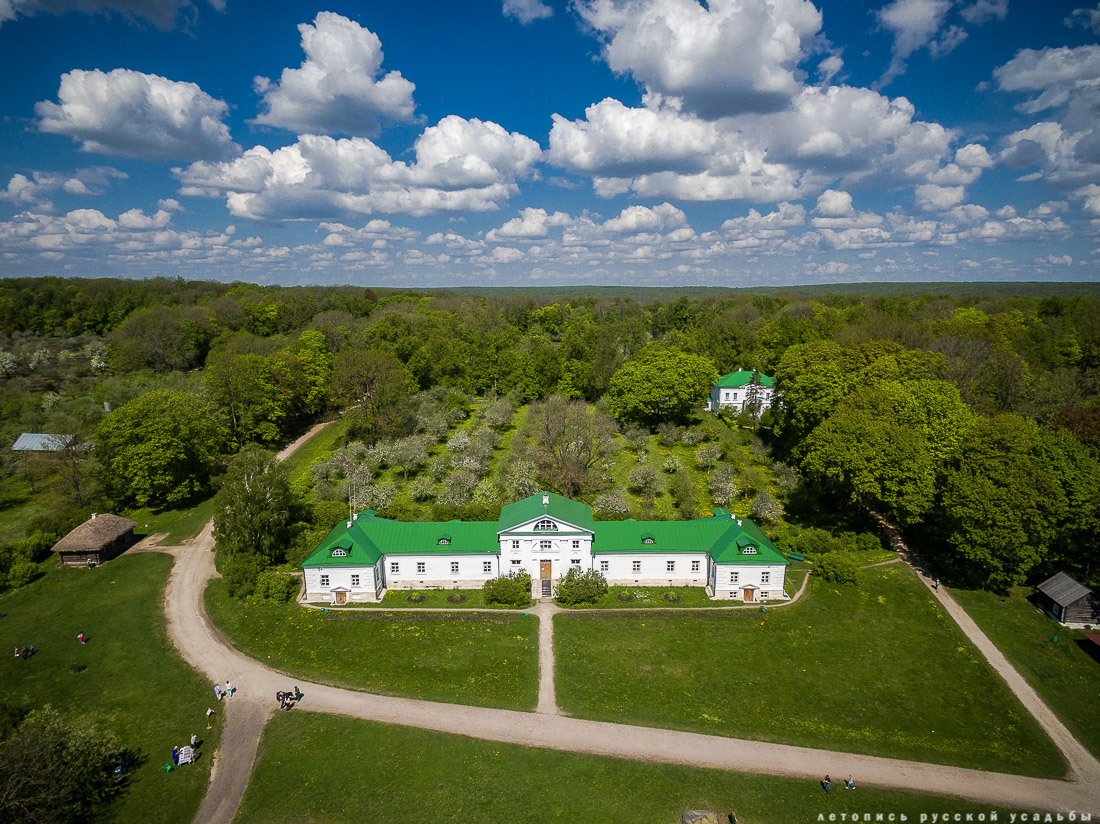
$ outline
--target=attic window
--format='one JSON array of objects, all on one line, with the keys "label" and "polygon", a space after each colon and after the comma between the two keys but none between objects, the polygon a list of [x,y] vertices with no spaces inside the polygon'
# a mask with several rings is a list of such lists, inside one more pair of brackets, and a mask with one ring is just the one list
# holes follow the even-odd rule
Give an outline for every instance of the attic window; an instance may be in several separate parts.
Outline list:
[{"label": "attic window", "polygon": [[440,537],[437,543],[440,545],[450,545],[450,538],[446,537]]},{"label": "attic window", "polygon": [[644,538],[643,539],[643,543],[646,544],[653,544],[655,540],[651,537],[646,537]]},{"label": "attic window", "polygon": [[347,554],[346,550],[341,548],[337,548],[332,551],[331,556],[334,557],[345,557]]},{"label": "attic window", "polygon": [[535,530],[542,530],[557,531],[557,524],[552,520],[548,519],[544,519],[537,522],[535,526]]},{"label": "attic window", "polygon": [[747,546],[742,549],[742,554],[753,555],[757,554],[757,549],[752,546]]}]

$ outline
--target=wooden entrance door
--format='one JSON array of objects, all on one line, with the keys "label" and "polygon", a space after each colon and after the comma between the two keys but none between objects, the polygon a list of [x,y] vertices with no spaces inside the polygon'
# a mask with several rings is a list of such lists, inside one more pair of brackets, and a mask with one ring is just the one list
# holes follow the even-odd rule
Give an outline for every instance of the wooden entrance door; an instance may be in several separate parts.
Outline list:
[{"label": "wooden entrance door", "polygon": [[335,605],[342,605],[346,604],[347,594],[346,592],[334,592],[335,598]]},{"label": "wooden entrance door", "polygon": [[745,602],[751,602],[755,600],[755,590],[749,589],[743,590]]},{"label": "wooden entrance door", "polygon": [[551,596],[551,561],[547,560],[540,560],[540,567],[541,590],[543,598]]}]

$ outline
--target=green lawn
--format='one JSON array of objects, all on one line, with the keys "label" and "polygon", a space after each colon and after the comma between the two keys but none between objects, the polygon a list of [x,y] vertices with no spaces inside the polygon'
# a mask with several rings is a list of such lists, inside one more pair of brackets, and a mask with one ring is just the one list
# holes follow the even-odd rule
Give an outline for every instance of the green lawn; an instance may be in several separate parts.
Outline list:
[{"label": "green lawn", "polygon": [[1058,715],[1075,736],[1095,755],[1100,757],[1100,658],[1086,650],[1097,647],[1084,639],[1082,632],[1063,627],[1033,607],[1024,597],[1031,589],[1020,589],[1005,597],[982,591],[967,591],[951,589],[951,593],[984,632]]},{"label": "green lawn", "polygon": [[453,703],[521,710],[532,710],[537,701],[537,619],[530,615],[468,612],[460,614],[305,610],[295,604],[279,605],[228,598],[221,579],[209,584],[205,597],[208,614],[236,648],[274,668],[300,678],[377,693]]},{"label": "green lawn", "polygon": [[634,614],[594,613],[557,616],[555,628],[557,701],[564,711],[577,716],[971,767],[1051,777],[1064,775],[1065,765],[1058,751],[906,566],[894,565],[864,570],[864,589],[836,587],[814,580],[803,602],[764,613],[754,611]]},{"label": "green lawn", "polygon": [[314,465],[328,459],[341,444],[353,416],[344,415],[317,433],[284,462],[292,484],[300,483],[307,478],[311,478],[310,473]]},{"label": "green lawn", "polygon": [[[0,678],[0,700],[16,702],[30,708],[50,704],[65,715],[83,719],[115,732],[126,747],[140,750],[145,758],[130,777],[128,790],[116,807],[116,822],[190,822],[206,789],[211,761],[221,728],[219,717],[213,731],[205,731],[204,711],[213,701],[212,685],[181,660],[166,636],[162,594],[173,559],[160,553],[121,557],[94,569],[50,569],[42,579],[0,597],[0,633],[7,642],[6,669]],[[172,746],[186,743],[193,732],[203,741],[198,762],[166,774],[163,766],[169,759]],[[39,652],[28,661],[14,658],[10,650],[16,645],[33,644]],[[85,632],[87,646],[77,644],[79,632]]]},{"label": "green lawn", "polygon": [[147,508],[130,511],[124,514],[139,524],[135,529],[135,534],[140,536],[158,533],[169,533],[161,543],[166,546],[176,545],[199,534],[208,521],[213,517],[214,509],[212,496],[186,508],[172,509],[151,509]]},{"label": "green lawn", "polygon": [[[809,824],[833,813],[883,813],[883,820],[919,820],[922,813],[990,814],[991,807],[958,800],[861,787],[846,792],[840,776],[834,776],[833,791],[827,796],[816,781],[638,762],[529,748],[345,718],[294,711],[277,715],[264,730],[251,780],[235,820],[236,824],[275,824],[310,821],[331,824],[404,824],[408,822],[497,823],[501,822],[603,824],[677,824],[684,809],[712,809],[724,817],[736,809],[738,824]],[[1009,821],[1009,810],[998,809],[999,820]]]},{"label": "green lawn", "polygon": [[[594,604],[580,604],[575,609],[650,609],[654,608],[669,609],[689,607],[729,607],[730,603],[710,599],[703,587],[652,587],[615,585],[609,587],[608,592]],[[558,604],[568,609],[565,605]]]},{"label": "green lawn", "polygon": [[0,478],[0,544],[12,543],[26,537],[28,524],[33,520],[49,511],[54,504],[46,495],[31,493],[30,484],[15,477]]},{"label": "green lawn", "polygon": [[[381,602],[373,603],[361,602],[349,603],[347,607],[380,610],[407,609],[430,609],[434,608],[479,610],[490,609],[510,609],[496,605],[487,605],[481,589],[464,589],[462,590],[388,590]],[[465,597],[465,601],[457,603],[447,599]],[[312,605],[326,607],[328,603]],[[422,602],[414,600],[423,596]]]}]

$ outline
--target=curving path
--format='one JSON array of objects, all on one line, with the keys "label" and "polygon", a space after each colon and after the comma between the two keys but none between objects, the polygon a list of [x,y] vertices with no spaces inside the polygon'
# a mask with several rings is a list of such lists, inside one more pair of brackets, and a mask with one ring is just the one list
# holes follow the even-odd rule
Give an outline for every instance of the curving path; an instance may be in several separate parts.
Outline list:
[{"label": "curving path", "polygon": [[[590,721],[559,715],[554,699],[552,633],[556,606],[545,602],[530,611],[540,616],[540,689],[537,712],[526,713],[381,696],[300,681],[305,709],[510,743],[638,760],[818,779],[825,774],[854,774],[862,784],[968,798],[985,803],[1025,809],[1100,814],[1100,764],[1076,740],[977,628],[942,589],[936,595],[1052,736],[1069,761],[1071,781],[1038,779],[923,763],[629,725]],[[276,709],[275,692],[295,685],[293,679],[237,652],[208,620],[202,603],[206,581],[215,576],[212,529],[210,524],[187,546],[167,549],[177,558],[165,593],[169,635],[185,659],[216,683],[231,679],[238,692],[216,706],[226,716],[220,751],[215,757],[210,787],[194,821],[204,824],[229,824],[248,784],[263,727]],[[279,455],[283,458],[312,435],[316,428]],[[984,640],[988,650],[976,639],[974,632]]]}]

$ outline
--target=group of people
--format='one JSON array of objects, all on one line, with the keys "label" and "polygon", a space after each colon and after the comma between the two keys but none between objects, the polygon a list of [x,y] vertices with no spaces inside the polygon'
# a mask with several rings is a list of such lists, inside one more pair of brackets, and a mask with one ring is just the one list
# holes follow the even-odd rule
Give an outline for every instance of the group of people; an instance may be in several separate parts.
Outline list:
[{"label": "group of people", "polygon": [[[826,793],[830,792],[831,782],[830,775],[826,775],[824,779],[821,783],[823,788]],[[845,789],[855,789],[854,780],[851,775],[845,780],[844,785]]]},{"label": "group of people", "polygon": [[281,710],[290,710],[293,705],[301,700],[302,694],[296,685],[292,692],[288,691],[278,691],[276,695]]},{"label": "group of people", "polygon": [[25,645],[21,648],[17,646],[14,649],[14,657],[23,659],[28,661],[30,657],[35,654],[36,648],[32,645]]},{"label": "group of people", "polygon": [[214,689],[217,700],[221,700],[223,696],[228,697],[232,695],[235,690],[228,678],[223,689],[220,684],[215,683]]},{"label": "group of people", "polygon": [[[166,773],[170,773],[174,767],[178,767],[180,763],[181,755],[183,751],[181,747],[173,746],[171,753],[171,762],[165,765]],[[190,737],[190,750],[189,757],[185,759],[184,763],[189,763],[194,761],[196,757],[198,742],[198,735],[193,733]]]}]

